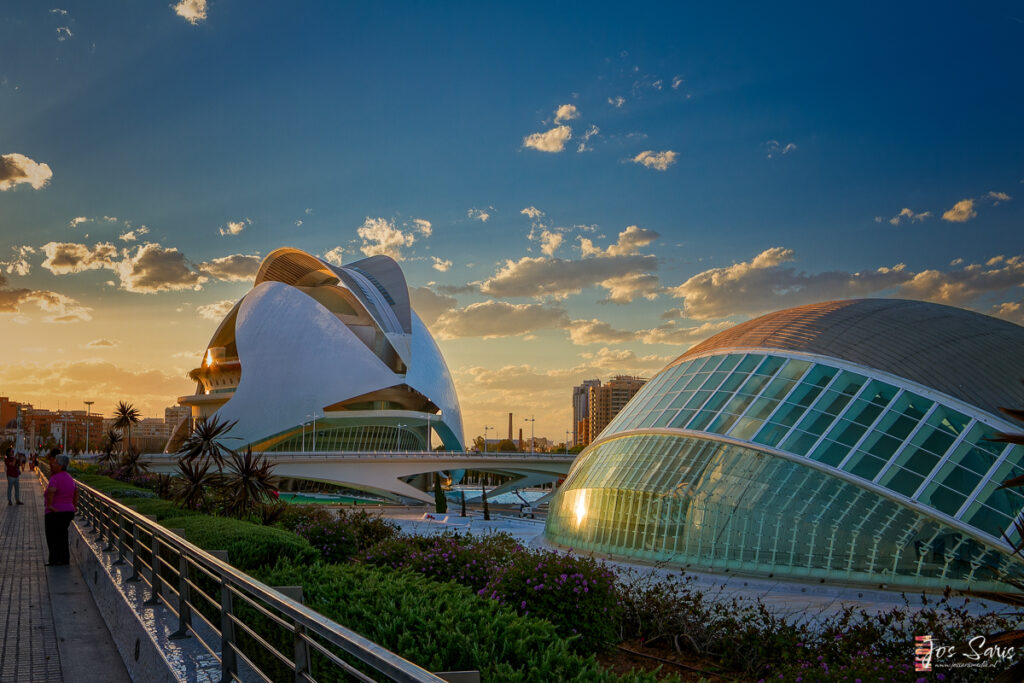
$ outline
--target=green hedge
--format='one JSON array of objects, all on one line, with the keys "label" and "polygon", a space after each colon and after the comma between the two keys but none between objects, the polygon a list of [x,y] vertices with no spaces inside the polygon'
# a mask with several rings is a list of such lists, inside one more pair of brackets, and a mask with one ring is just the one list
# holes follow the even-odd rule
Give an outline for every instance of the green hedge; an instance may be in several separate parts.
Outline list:
[{"label": "green hedge", "polygon": [[[298,565],[286,562],[254,572],[258,579],[270,585],[302,585],[305,605],[430,671],[480,670],[484,681],[516,683],[547,683],[551,681],[657,681],[654,674],[630,674],[622,678],[601,668],[593,656],[583,657],[573,652],[570,642],[557,634],[553,625],[542,619],[521,616],[491,600],[480,599],[471,589],[449,582],[443,584],[408,572],[356,565]],[[336,680],[327,671],[314,671],[317,680]],[[663,680],[679,680],[675,676]]]},{"label": "green hedge", "polygon": [[279,558],[289,558],[298,563],[313,563],[319,555],[307,541],[290,532],[275,528],[262,526],[239,520],[196,514],[185,514],[160,520],[165,527],[185,529],[186,540],[206,550],[228,550],[230,564],[245,571],[275,564]]}]

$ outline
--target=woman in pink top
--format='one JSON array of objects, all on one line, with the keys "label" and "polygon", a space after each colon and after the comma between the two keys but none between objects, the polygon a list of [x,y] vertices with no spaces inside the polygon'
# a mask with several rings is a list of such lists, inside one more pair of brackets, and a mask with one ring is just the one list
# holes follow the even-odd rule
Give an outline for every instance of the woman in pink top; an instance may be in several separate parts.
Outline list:
[{"label": "woman in pink top", "polygon": [[49,554],[48,566],[61,565],[69,565],[69,554],[68,531],[76,510],[78,494],[76,483],[66,470],[69,463],[69,456],[60,454],[59,448],[50,451],[50,461],[51,475],[44,495],[45,501],[45,531]]}]

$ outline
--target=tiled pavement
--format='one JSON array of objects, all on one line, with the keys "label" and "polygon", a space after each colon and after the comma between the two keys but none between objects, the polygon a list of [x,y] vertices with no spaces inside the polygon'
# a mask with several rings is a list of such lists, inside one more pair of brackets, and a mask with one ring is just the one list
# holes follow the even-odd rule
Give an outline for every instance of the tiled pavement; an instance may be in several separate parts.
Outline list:
[{"label": "tiled pavement", "polygon": [[[127,681],[127,674],[77,567],[45,567],[46,554],[43,524],[43,494],[35,473],[22,473],[20,485],[23,505],[8,506],[0,495],[0,680],[4,683],[55,683],[90,680]],[[0,494],[6,494],[7,478],[0,478]],[[54,607],[63,618],[58,624],[54,619]],[[88,648],[83,657],[82,644]]]}]

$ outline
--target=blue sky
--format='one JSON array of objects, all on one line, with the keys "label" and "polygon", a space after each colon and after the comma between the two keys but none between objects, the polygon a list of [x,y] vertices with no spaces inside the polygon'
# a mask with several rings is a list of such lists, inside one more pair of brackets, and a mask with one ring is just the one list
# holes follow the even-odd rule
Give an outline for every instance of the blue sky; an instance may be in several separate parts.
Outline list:
[{"label": "blue sky", "polygon": [[188,0],[184,2],[5,3],[0,15],[0,323],[11,357],[0,370],[0,392],[48,407],[133,400],[153,415],[190,387],[183,374],[195,364],[222,309],[245,293],[257,260],[278,246],[293,246],[347,262],[371,253],[389,253],[402,261],[418,309],[438,338],[460,389],[469,439],[510,411],[537,415],[536,432],[560,441],[569,425],[570,387],[585,378],[623,373],[652,374],[695,342],[735,322],[778,308],[832,298],[883,296],[929,299],[1024,322],[1024,241],[1022,237],[1024,10],[1010,3],[967,6],[951,3],[825,7],[752,3],[709,8],[630,4],[476,3],[361,5]]}]

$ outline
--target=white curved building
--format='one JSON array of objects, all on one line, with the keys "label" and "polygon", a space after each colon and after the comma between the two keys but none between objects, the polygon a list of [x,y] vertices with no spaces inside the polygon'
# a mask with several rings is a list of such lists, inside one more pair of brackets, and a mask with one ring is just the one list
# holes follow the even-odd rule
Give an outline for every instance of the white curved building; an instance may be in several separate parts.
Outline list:
[{"label": "white curved building", "polygon": [[192,407],[193,417],[216,416],[237,423],[231,431],[232,447],[251,445],[254,450],[294,452],[426,450],[440,445],[430,437],[434,432],[446,450],[464,450],[461,413],[450,373],[433,338],[411,307],[405,277],[396,262],[387,256],[373,256],[339,268],[298,249],[281,248],[266,256],[258,271],[252,289],[237,303],[218,326],[205,351],[201,365],[189,374],[197,383],[195,394],[178,398],[180,404]]},{"label": "white curved building", "polygon": [[546,531],[550,541],[575,548],[696,568],[848,583],[897,585],[940,590],[946,586],[1006,589],[1007,582],[1024,580],[1024,563],[1010,548],[1021,541],[1018,526],[1024,519],[1022,490],[1002,488],[1001,482],[1024,474],[1024,447],[992,440],[997,433],[1018,431],[997,409],[1024,407],[1024,327],[958,308],[916,301],[867,299],[825,302],[772,313],[731,328],[686,351],[651,380],[577,459],[551,504]]}]

